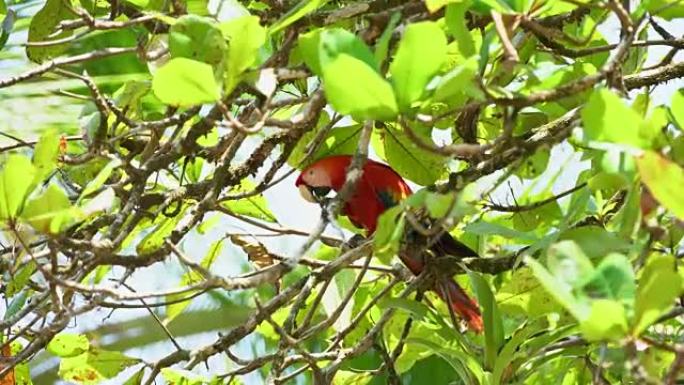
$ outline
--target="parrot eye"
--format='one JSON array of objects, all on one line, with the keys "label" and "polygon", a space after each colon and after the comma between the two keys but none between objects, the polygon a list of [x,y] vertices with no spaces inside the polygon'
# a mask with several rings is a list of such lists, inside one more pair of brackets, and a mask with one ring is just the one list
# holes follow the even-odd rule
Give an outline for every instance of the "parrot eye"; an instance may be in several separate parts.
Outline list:
[{"label": "parrot eye", "polygon": [[331,188],[329,187],[322,186],[318,187],[311,187],[311,191],[314,197],[318,199],[319,200],[326,197],[331,190]]}]

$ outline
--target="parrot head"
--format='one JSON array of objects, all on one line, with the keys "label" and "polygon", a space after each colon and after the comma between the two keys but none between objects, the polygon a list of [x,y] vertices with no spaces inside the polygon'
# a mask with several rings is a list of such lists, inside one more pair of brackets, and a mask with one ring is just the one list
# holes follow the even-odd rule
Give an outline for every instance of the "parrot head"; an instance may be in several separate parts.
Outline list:
[{"label": "parrot head", "polygon": [[345,155],[327,157],[315,162],[304,169],[296,180],[295,184],[298,188],[302,197],[309,202],[318,203],[322,203],[324,199],[332,190],[339,191],[342,187],[344,183],[346,170],[351,161],[351,156]]}]

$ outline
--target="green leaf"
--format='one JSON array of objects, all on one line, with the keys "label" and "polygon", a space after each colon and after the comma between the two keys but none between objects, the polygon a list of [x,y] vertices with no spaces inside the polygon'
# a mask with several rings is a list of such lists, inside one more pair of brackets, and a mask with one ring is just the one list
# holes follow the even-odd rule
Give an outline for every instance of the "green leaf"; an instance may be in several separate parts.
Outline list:
[{"label": "green leaf", "polygon": [[467,97],[478,99],[482,99],[483,95],[475,81],[478,75],[478,60],[477,56],[472,56],[464,62],[458,65],[454,68],[441,79],[437,85],[432,98],[433,102],[444,102],[451,106],[460,104],[465,101]]},{"label": "green leaf", "polygon": [[227,45],[221,30],[217,26],[211,19],[194,15],[184,15],[178,19],[171,27],[169,31],[169,51],[172,58],[177,58],[182,57],[206,63],[216,67],[223,59],[227,49]]},{"label": "green leaf", "polygon": [[72,206],[65,192],[54,183],[50,183],[47,189],[39,196],[27,202],[26,207],[20,216],[32,225],[37,230],[44,233],[56,234],[72,223],[78,216],[74,210],[71,210]]},{"label": "green leaf", "polygon": [[11,155],[2,167],[0,174],[0,220],[15,219],[21,208],[24,201],[33,188],[33,182],[35,178],[36,170],[27,157],[20,155]]},{"label": "green leaf", "polygon": [[[261,193],[250,197],[237,200],[228,200],[221,203],[222,206],[228,209],[235,214],[248,216],[276,224],[277,221],[274,215],[269,208],[266,198]],[[238,186],[235,187],[231,190],[232,194],[238,194],[252,191],[256,186],[254,183],[247,179],[243,179]]]},{"label": "green leaf", "polygon": [[36,168],[36,179],[33,183],[38,183],[55,169],[57,164],[57,159],[59,151],[59,144],[60,140],[56,130],[52,129],[49,129],[44,131],[34,149],[33,156],[33,164]]},{"label": "green leaf", "polygon": [[433,13],[439,10],[443,7],[451,3],[457,3],[460,1],[458,0],[424,0],[426,8],[427,8],[430,13]]},{"label": "green leaf", "polygon": [[504,342],[504,336],[503,321],[494,296],[488,282],[479,274],[468,270],[468,274],[482,312],[482,316],[484,325],[485,343],[485,355],[484,360],[486,368],[492,369],[494,365],[498,353]]},{"label": "green leaf", "polygon": [[586,319],[589,315],[590,309],[586,296],[580,299],[576,297],[575,293],[582,289],[586,277],[591,277],[594,273],[594,268],[590,261],[575,242],[569,241],[562,241],[551,246],[548,251],[547,262],[548,270],[540,263],[534,259],[526,256],[524,261],[531,269],[537,279],[552,296],[578,320]]},{"label": "green leaf", "polygon": [[387,58],[389,47],[390,42],[394,31],[397,26],[401,20],[401,14],[402,13],[398,12],[393,13],[382,34],[377,40],[375,46],[374,58],[377,65],[382,67],[383,64]]},{"label": "green leaf", "polygon": [[408,25],[400,41],[394,58],[390,67],[391,74],[398,105],[403,110],[409,109],[414,101],[418,101],[424,93],[428,83],[439,71],[446,60],[447,42],[444,33],[435,22],[420,22]]},{"label": "green leaf", "polygon": [[378,306],[382,309],[391,308],[395,308],[404,310],[411,314],[415,320],[422,320],[430,313],[430,309],[424,304],[420,302],[406,298],[392,297],[385,297],[378,302]]},{"label": "green leaf", "polygon": [[[428,185],[433,183],[442,178],[446,172],[446,159],[442,156],[428,150],[421,148],[404,132],[400,130],[394,125],[387,124],[384,130],[378,130],[384,144],[384,151],[386,159],[401,176],[407,178],[420,185]],[[424,142],[429,143],[433,143],[430,134],[430,129],[425,127],[417,126],[412,128],[415,134]]]},{"label": "green leaf", "polygon": [[48,343],[47,348],[48,352],[59,357],[72,357],[80,355],[89,350],[90,344],[86,336],[81,334],[67,333],[58,334]]},{"label": "green leaf", "polygon": [[632,267],[628,259],[622,254],[612,253],[604,258],[596,268],[591,276],[585,277],[585,282],[582,287],[582,292],[592,298],[604,298],[614,300],[622,304],[630,313],[632,309],[634,301],[636,288],[634,274]]},{"label": "green leaf", "polygon": [[[47,0],[43,6],[33,17],[29,26],[28,37],[28,42],[38,42],[63,39],[72,35],[74,31],[70,30],[64,31],[56,35],[52,36],[60,22],[64,20],[73,19],[78,16],[72,12],[72,5],[70,0]],[[45,46],[27,46],[26,51],[28,58],[35,62],[40,63],[60,55],[68,48],[69,43],[63,43]]]},{"label": "green leaf", "polygon": [[680,130],[684,131],[684,89],[681,89],[674,93],[671,101],[671,105],[669,110],[672,117],[672,121],[678,126]]},{"label": "green leaf", "polygon": [[302,0],[295,6],[290,8],[290,10],[271,26],[269,30],[269,34],[273,34],[287,27],[308,14],[316,10],[326,4],[330,0]]},{"label": "green leaf", "polygon": [[578,319],[584,311],[580,311],[575,306],[577,302],[572,293],[572,288],[567,282],[558,282],[550,272],[544,268],[542,264],[531,258],[526,256],[524,260],[526,265],[530,267],[534,275],[544,287],[555,299],[559,303]]},{"label": "green leaf", "polygon": [[14,26],[16,19],[17,15],[14,10],[7,10],[3,0],[0,0],[0,51],[4,47],[8,40]]},{"label": "green leaf", "polygon": [[537,320],[533,320],[517,330],[514,333],[502,348],[497,357],[492,372],[492,384],[500,384],[505,371],[513,359],[518,355],[523,355],[524,349],[520,349],[521,345],[525,344],[531,338],[541,330],[543,330],[543,324]]},{"label": "green leaf", "polygon": [[399,251],[400,243],[402,239],[405,225],[405,218],[401,206],[396,206],[387,210],[380,215],[377,228],[373,238],[374,255],[380,259],[384,264],[389,265],[392,257]]},{"label": "green leaf", "polygon": [[606,190],[610,192],[615,192],[628,186],[630,181],[623,175],[619,173],[613,173],[605,172],[601,171],[590,178],[586,185],[594,192],[601,190]]},{"label": "green leaf", "polygon": [[630,244],[613,233],[608,231],[601,227],[597,226],[582,226],[566,230],[562,233],[558,239],[559,241],[566,240],[570,240],[575,241],[586,255],[593,260],[597,260],[606,256],[611,252],[627,252],[630,248]]},{"label": "green leaf", "polygon": [[464,230],[465,232],[480,235],[487,235],[485,236],[498,235],[507,238],[523,241],[527,243],[533,243],[539,240],[538,238],[532,234],[525,232],[520,232],[510,228],[494,223],[481,220],[479,221],[468,224]]},{"label": "green leaf", "polygon": [[335,383],[342,383],[346,385],[365,385],[369,383],[373,378],[373,374],[366,372],[356,372],[344,370],[339,370],[335,375]]},{"label": "green leaf", "polygon": [[499,307],[503,313],[508,314],[529,317],[535,317],[547,314],[556,311],[560,309],[558,304],[550,294],[546,291],[541,283],[534,275],[531,269],[527,267],[514,270],[510,278],[506,280],[496,294],[496,300]]},{"label": "green leaf", "polygon": [[220,91],[215,79],[212,67],[205,63],[185,58],[174,58],[157,70],[153,77],[152,88],[156,96],[165,104],[184,107],[217,101],[220,97]]},{"label": "green leaf", "polygon": [[241,74],[256,62],[258,50],[266,43],[266,29],[260,25],[259,18],[255,16],[244,16],[221,24],[219,27],[229,43],[226,66],[226,75],[225,94],[230,93],[238,83]]},{"label": "green leaf", "polygon": [[617,301],[605,299],[600,299],[592,301],[589,316],[580,322],[580,328],[584,337],[589,341],[598,341],[609,340],[616,341],[622,339],[627,334],[627,322],[624,307]]},{"label": "green leaf", "polygon": [[[354,58],[361,60],[373,69],[377,71],[378,65],[373,54],[368,46],[356,35],[344,29],[338,28],[321,30],[320,39],[317,52],[320,68],[324,68],[342,54],[346,54]],[[320,76],[322,73],[316,73]]]},{"label": "green leaf", "polygon": [[23,266],[14,274],[13,278],[7,285],[5,292],[8,298],[14,296],[18,292],[25,287],[29,280],[36,270],[36,265],[34,261],[30,261]]},{"label": "green leaf", "polygon": [[[420,345],[426,347],[450,364],[453,369],[461,376],[462,383],[467,384],[482,384],[486,383],[484,370],[473,356],[453,347],[447,345],[439,344],[434,341],[423,338],[417,338],[410,337],[405,340],[409,346],[413,344]],[[466,368],[467,372],[462,371]]]},{"label": "green leaf", "polygon": [[682,277],[675,269],[676,264],[673,256],[662,256],[652,255],[649,259],[640,277],[636,295],[635,312],[634,320],[632,328],[634,335],[639,335],[649,326],[668,310],[672,308],[674,301],[682,292]]},{"label": "green leaf", "polygon": [[0,18],[4,18],[8,13],[8,10],[4,0],[0,0]]},{"label": "green leaf", "polygon": [[445,17],[447,28],[449,32],[456,40],[460,52],[463,57],[470,57],[477,54],[475,43],[468,27],[467,28],[466,14],[471,4],[471,0],[465,0],[461,1],[452,1],[452,3],[447,6]]},{"label": "green leaf", "polygon": [[206,378],[198,375],[190,371],[180,369],[170,368],[164,368],[160,370],[162,375],[168,384],[177,385],[202,385],[207,382]]},{"label": "green leaf", "polygon": [[684,200],[682,197],[681,186],[684,186],[684,169],[675,163],[654,152],[646,151],[644,154],[636,159],[639,172],[643,183],[648,187],[652,194],[663,206],[669,210],[680,219],[684,221]]},{"label": "green leaf", "polygon": [[343,154],[348,155],[353,155],[357,148],[358,139],[362,128],[362,124],[354,124],[356,125],[336,127],[332,128],[326,136],[320,146],[312,156],[305,158],[308,146],[319,131],[310,131],[298,142],[291,154],[288,163],[294,167],[302,167],[324,157]]},{"label": "green leaf", "polygon": [[[6,311],[3,316],[3,320],[6,320],[10,318],[14,315],[18,313],[24,306],[29,295],[29,290],[23,290],[17,295],[12,298],[12,300],[7,307]],[[13,294],[5,294],[10,298]]]},{"label": "green leaf", "polygon": [[184,216],[185,211],[188,207],[184,205],[178,214],[172,217],[168,217],[164,216],[154,230],[153,230],[144,237],[136,247],[137,254],[147,254],[157,250],[163,245],[167,237],[171,235],[176,226]]},{"label": "green leaf", "polygon": [[66,381],[78,384],[87,385],[95,385],[114,377],[128,367],[137,364],[140,360],[126,356],[120,352],[116,351],[97,350],[92,348],[88,352],[75,356],[62,359],[60,363],[59,372],[60,377]]},{"label": "green leaf", "polygon": [[141,385],[144,378],[144,376],[145,372],[144,367],[136,372],[130,377],[129,378],[123,385]]},{"label": "green leaf", "polygon": [[82,191],[77,201],[78,204],[85,198],[100,189],[108,179],[112,173],[122,162],[117,158],[112,160],[103,167],[94,178],[89,181]]},{"label": "green leaf", "polygon": [[337,112],[348,115],[359,121],[368,119],[379,120],[391,120],[395,118],[397,113],[397,107],[391,85],[372,68],[362,61],[346,54],[340,54],[323,69],[323,76],[325,93],[330,103]]},{"label": "green leaf", "polygon": [[621,99],[614,93],[606,89],[602,89],[592,93],[587,103],[581,112],[585,135],[590,140],[604,141],[644,148],[650,147],[650,138],[643,136],[641,130],[643,120],[639,114],[631,108],[625,105]]},{"label": "green leaf", "polygon": [[522,178],[529,179],[533,179],[539,177],[547,168],[549,162],[550,156],[550,151],[537,151],[531,156],[524,159],[520,167],[515,173]]},{"label": "green leaf", "polygon": [[310,159],[313,161],[325,157],[335,155],[353,155],[356,151],[358,146],[357,144],[362,128],[362,124],[356,124],[356,125],[337,127],[333,128],[327,136],[319,148]]},{"label": "green leaf", "polygon": [[[200,263],[201,266],[208,270],[209,270],[216,259],[220,255],[222,248],[224,239],[220,239],[211,245],[207,254]],[[181,302],[171,303],[166,306],[166,314],[165,325],[169,323],[185,310],[190,303],[190,299]],[[178,286],[183,287],[199,283],[203,280],[203,276],[199,272],[193,271],[189,271],[182,276]],[[180,294],[174,294],[166,296],[166,302],[173,302],[190,296],[195,292],[188,292]]]},{"label": "green leaf", "polygon": [[300,35],[298,39],[298,47],[299,53],[305,63],[313,73],[320,77],[322,76],[322,69],[320,61],[321,41],[321,36],[324,30],[322,29],[316,29]]},{"label": "green leaf", "polygon": [[671,20],[677,18],[684,18],[684,2],[680,1],[666,0],[648,0],[641,2],[640,7],[644,7],[652,16],[656,16],[667,20]]}]

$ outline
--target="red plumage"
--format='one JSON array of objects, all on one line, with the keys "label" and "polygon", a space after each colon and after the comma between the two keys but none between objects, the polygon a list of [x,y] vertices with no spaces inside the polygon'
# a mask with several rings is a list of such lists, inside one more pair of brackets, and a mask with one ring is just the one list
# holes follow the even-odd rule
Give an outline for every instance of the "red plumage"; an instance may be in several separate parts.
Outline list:
[{"label": "red plumage", "polygon": [[[384,211],[400,202],[412,193],[410,188],[397,172],[388,166],[368,159],[363,168],[363,174],[354,193],[348,200],[342,210],[342,214],[347,216],[358,227],[366,229],[369,235],[376,230],[378,218]],[[310,201],[314,201],[312,190],[319,188],[329,188],[338,192],[344,184],[347,169],[351,163],[352,157],[348,155],[338,155],[321,159],[304,169],[296,181],[304,198]],[[449,303],[453,311],[464,319],[472,330],[480,333],[484,328],[478,305],[451,277],[443,277],[433,289],[445,302]],[[438,255],[451,255],[459,257],[478,256],[475,252],[455,239],[445,232],[430,249]],[[401,261],[417,276],[424,268],[424,255],[416,256],[400,255]]]}]

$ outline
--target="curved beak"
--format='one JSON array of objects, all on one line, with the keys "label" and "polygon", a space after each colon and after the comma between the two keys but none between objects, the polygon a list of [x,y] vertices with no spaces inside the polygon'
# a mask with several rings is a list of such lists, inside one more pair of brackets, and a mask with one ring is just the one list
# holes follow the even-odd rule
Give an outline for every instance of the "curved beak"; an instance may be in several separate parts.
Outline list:
[{"label": "curved beak", "polygon": [[330,193],[331,189],[332,188],[323,186],[315,187],[309,186],[301,183],[298,187],[301,195],[306,200],[313,203],[322,203],[326,200],[326,196]]},{"label": "curved beak", "polygon": [[318,202],[307,185],[301,183],[298,187],[301,196],[307,201],[313,203],[318,203]]}]

